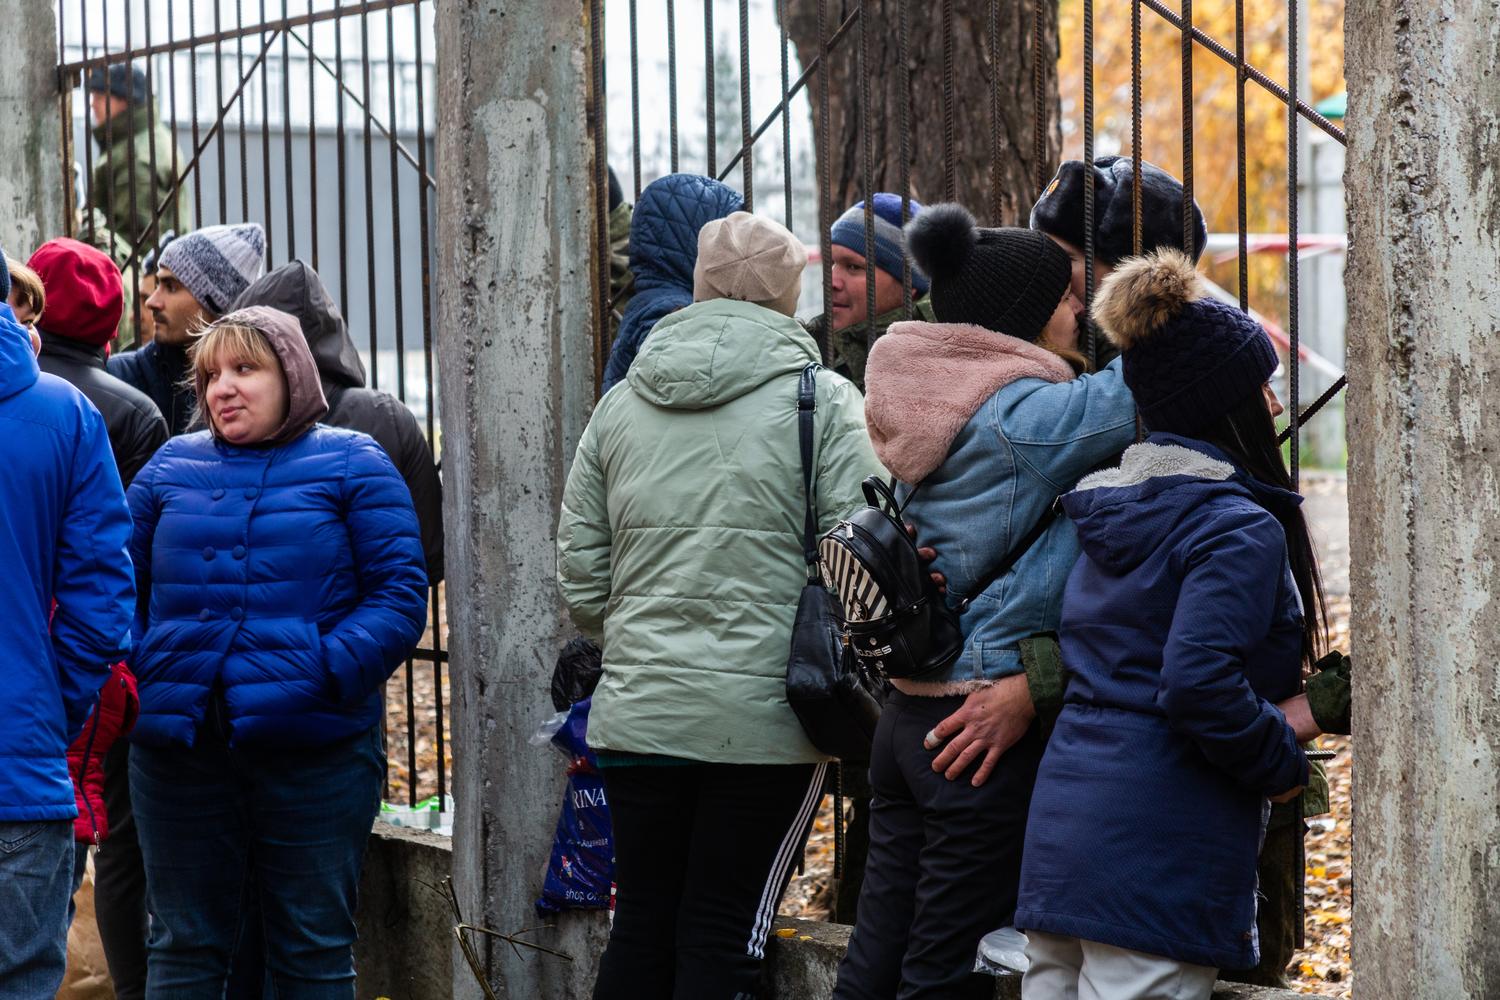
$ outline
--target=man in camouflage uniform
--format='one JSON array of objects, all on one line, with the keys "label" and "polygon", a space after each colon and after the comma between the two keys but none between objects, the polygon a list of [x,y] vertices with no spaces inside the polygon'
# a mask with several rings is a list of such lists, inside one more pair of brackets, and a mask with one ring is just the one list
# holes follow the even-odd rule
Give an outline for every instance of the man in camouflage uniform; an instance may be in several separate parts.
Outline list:
[{"label": "man in camouflage uniform", "polygon": [[630,230],[634,207],[623,199],[623,190],[611,166],[609,170],[609,197],[608,236],[610,247],[610,289],[611,297],[610,338],[611,344],[618,330],[621,319],[634,289],[634,276],[630,269],[629,244]]},{"label": "man in camouflage uniform", "polygon": [[[839,217],[831,227],[831,289],[826,312],[808,321],[807,328],[816,340],[827,345],[828,367],[853,381],[863,392],[865,363],[871,346],[892,323],[905,319],[903,278],[902,199],[898,194],[878,193],[871,200],[873,207],[875,261],[866,260],[865,201],[858,202]],[[912,267],[913,319],[934,320],[927,297],[928,279]],[[872,325],[867,318],[868,300],[867,281],[875,281],[875,319]],[[914,217],[923,206],[909,199],[909,216]],[[825,328],[825,315],[831,318],[831,332]]]},{"label": "man in camouflage uniform", "polygon": [[170,193],[187,162],[169,130],[158,121],[154,101],[148,91],[146,74],[136,66],[120,63],[91,70],[87,82],[94,123],[93,134],[101,149],[93,169],[88,205],[99,210],[108,229],[133,250],[138,246],[154,244],[160,233],[170,230],[183,232],[191,228],[191,205],[186,183],[177,188],[176,195],[153,225],[157,210]]}]

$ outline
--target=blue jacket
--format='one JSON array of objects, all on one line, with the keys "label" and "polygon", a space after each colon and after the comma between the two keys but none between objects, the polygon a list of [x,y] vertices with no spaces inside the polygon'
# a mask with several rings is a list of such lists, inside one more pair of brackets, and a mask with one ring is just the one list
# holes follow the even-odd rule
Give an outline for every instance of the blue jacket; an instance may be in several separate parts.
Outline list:
[{"label": "blue jacket", "polygon": [[1084,552],[1068,581],[1059,640],[1071,675],[1063,708],[1041,765],[1028,821],[1016,925],[1221,968],[1244,968],[1256,965],[1256,868],[1267,798],[1307,781],[1308,765],[1291,729],[1273,703],[1298,693],[1303,618],[1280,524],[1266,507],[1297,504],[1298,496],[1247,479],[1222,452],[1198,441],[1155,433],[1125,454],[1120,468],[1090,476],[1064,502],[1077,525]]},{"label": "blue jacket", "polygon": [[365,434],[318,425],[286,444],[268,447],[236,447],[215,441],[207,430],[171,439],[137,476],[128,494],[135,527],[131,548],[142,598],[135,623],[136,645],[132,666],[139,683],[141,713],[132,739],[148,745],[192,745],[214,690],[222,693],[233,745],[294,747],[326,744],[366,730],[380,719],[380,687],[418,641],[424,628],[427,585],[417,522],[408,490],[383,450]]},{"label": "blue jacket", "polygon": [[[906,520],[916,526],[918,540],[939,553],[934,568],[947,576],[950,605],[966,597],[1034,527],[1050,504],[1089,471],[1119,454],[1135,437],[1135,407],[1117,361],[1099,373],[1057,383],[1030,376],[1008,382],[986,399],[958,431],[940,465],[925,477],[906,509]],[[925,684],[958,691],[971,681],[995,679],[1023,672],[1019,643],[1032,635],[1057,629],[1064,581],[1079,553],[1074,529],[1066,518],[1058,518],[1007,574],[979,594],[961,620],[965,643],[962,655],[945,673],[913,679]],[[914,324],[898,324],[878,343],[867,373],[871,393],[868,410],[876,406],[884,346],[895,334],[894,346]]]},{"label": "blue jacket", "polygon": [[5,694],[5,723],[0,728],[0,821],[71,819],[77,814],[66,758],[67,746],[81,728],[112,665],[128,650],[130,616],[135,594],[128,551],[130,520],[102,416],[78,390],[60,378],[40,373],[26,331],[17,324],[9,307],[0,303],[0,609],[0,686]]},{"label": "blue jacket", "polygon": [[704,224],[744,209],[741,195],[720,182],[704,176],[678,173],[657,179],[642,190],[630,225],[630,261],[635,280],[633,296],[626,308],[605,369],[602,390],[607,391],[624,378],[642,343],[660,318],[693,303],[693,274],[697,257],[698,233]]}]

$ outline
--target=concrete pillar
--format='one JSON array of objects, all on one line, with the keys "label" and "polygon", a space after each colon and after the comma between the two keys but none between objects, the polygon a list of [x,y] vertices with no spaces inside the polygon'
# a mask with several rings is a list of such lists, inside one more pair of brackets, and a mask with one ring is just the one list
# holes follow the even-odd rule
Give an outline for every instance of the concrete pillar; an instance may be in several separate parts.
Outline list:
[{"label": "concrete pillar", "polygon": [[[583,0],[447,0],[436,8],[438,52],[438,220],[437,333],[448,546],[447,583],[454,716],[455,882],[466,920],[506,933],[541,924],[533,910],[561,801],[563,767],[555,752],[525,742],[538,723],[552,713],[547,684],[558,649],[571,633],[554,583],[556,523],[567,467],[593,402],[590,139],[586,124],[589,73],[587,5]],[[603,914],[565,915],[532,939],[575,956],[570,962],[476,938],[499,995],[517,1000],[586,997],[603,943]],[[456,997],[481,995],[473,976],[455,952]]]},{"label": "concrete pillar", "polygon": [[0,246],[9,254],[23,260],[43,241],[63,234],[64,196],[72,175],[65,173],[61,155],[62,131],[56,67],[58,63],[57,34],[53,0],[0,0],[0,23],[7,25],[7,56],[0,68]]},{"label": "concrete pillar", "polygon": [[1349,147],[1347,182],[1351,244],[1348,272],[1350,493],[1356,746],[1354,968],[1357,995],[1368,1000],[1454,1000],[1500,996],[1500,638],[1500,420],[1496,410],[1500,373],[1500,119],[1500,46],[1493,0],[1366,0],[1348,5],[1346,25]]}]

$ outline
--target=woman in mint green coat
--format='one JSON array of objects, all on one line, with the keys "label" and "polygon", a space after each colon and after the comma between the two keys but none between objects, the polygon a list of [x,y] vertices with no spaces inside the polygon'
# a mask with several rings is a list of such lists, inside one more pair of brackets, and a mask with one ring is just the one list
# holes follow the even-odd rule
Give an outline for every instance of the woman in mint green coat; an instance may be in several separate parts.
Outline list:
[{"label": "woman in mint green coat", "polygon": [[[785,670],[793,619],[806,572],[802,552],[803,503],[797,405],[799,375],[819,358],[816,344],[792,317],[807,255],[793,235],[767,219],[739,213],[706,224],[700,233],[694,302],[655,326],[621,384],[604,395],[582,437],[567,483],[559,527],[559,583],[575,623],[603,647],[604,672],[592,702],[589,741],[598,754],[614,823],[617,896],[615,918],[593,996],[717,1000],[755,996],[766,936],[821,794],[826,760],[807,740],[785,698]],[[881,471],[866,434],[862,398],[850,382],[825,370],[816,372],[815,495],[820,528],[825,530],[861,503],[860,482]]]}]

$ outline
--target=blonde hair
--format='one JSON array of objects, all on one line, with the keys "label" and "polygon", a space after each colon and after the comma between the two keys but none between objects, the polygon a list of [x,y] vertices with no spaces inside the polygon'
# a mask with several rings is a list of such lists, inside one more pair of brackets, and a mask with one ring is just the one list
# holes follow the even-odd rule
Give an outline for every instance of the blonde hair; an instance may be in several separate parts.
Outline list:
[{"label": "blonde hair", "polygon": [[235,363],[247,362],[275,371],[285,377],[281,364],[268,338],[255,327],[239,323],[218,321],[210,324],[194,335],[190,348],[191,383],[196,395],[194,425],[213,429],[205,399],[210,367],[220,358],[226,358]]},{"label": "blonde hair", "polygon": [[13,294],[18,294],[33,313],[32,323],[39,321],[45,306],[45,288],[39,275],[27,265],[7,259],[6,262],[8,267]]}]

